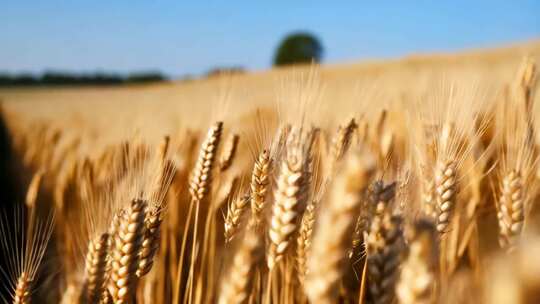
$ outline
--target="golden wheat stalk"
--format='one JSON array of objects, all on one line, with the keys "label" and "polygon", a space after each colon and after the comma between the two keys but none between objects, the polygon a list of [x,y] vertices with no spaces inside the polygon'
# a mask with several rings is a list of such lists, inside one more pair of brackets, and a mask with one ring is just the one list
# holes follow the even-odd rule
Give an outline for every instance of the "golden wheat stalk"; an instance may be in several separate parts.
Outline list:
[{"label": "golden wheat stalk", "polygon": [[208,131],[206,137],[201,146],[195,166],[193,170],[189,186],[189,189],[192,199],[197,202],[202,201],[208,192],[212,179],[212,171],[217,150],[221,138],[223,127],[223,122],[216,122]]},{"label": "golden wheat stalk", "polygon": [[458,202],[458,194],[460,190],[460,183],[470,171],[464,170],[464,161],[468,159],[477,160],[483,156],[477,148],[482,136],[485,132],[491,118],[491,115],[481,115],[487,100],[476,87],[465,88],[445,83],[439,90],[435,90],[432,99],[423,107],[427,107],[420,122],[419,128],[422,140],[420,140],[421,149],[417,150],[422,154],[420,164],[432,169],[428,177],[433,175],[435,187],[436,214],[437,230],[442,234],[448,231]]},{"label": "golden wheat stalk", "polygon": [[437,209],[437,230],[441,233],[446,231],[451,219],[451,216],[455,207],[457,198],[457,175],[455,161],[447,161],[438,163],[435,172],[436,195]]},{"label": "golden wheat stalk", "polygon": [[315,221],[315,213],[317,204],[318,203],[312,200],[308,205],[305,210],[302,218],[296,242],[296,262],[297,272],[298,278],[300,283],[303,284],[305,280],[305,276],[307,275],[307,262],[309,253],[311,248],[312,238]]},{"label": "golden wheat stalk", "polygon": [[231,242],[236,235],[238,231],[243,213],[247,208],[249,201],[249,196],[245,195],[236,198],[232,200],[228,207],[227,215],[226,216],[224,226],[224,235],[226,243]]},{"label": "golden wheat stalk", "polygon": [[313,239],[313,246],[308,262],[309,267],[304,290],[309,299],[314,303],[337,303],[339,284],[346,264],[347,256],[346,248],[351,241],[351,235],[355,222],[355,216],[360,208],[364,192],[368,185],[375,168],[375,160],[357,155],[352,155],[343,165],[343,171],[337,176],[331,189],[330,198],[322,208],[318,224],[318,228],[315,232]]},{"label": "golden wheat stalk", "polygon": [[301,151],[295,147],[287,149],[285,157],[282,161],[279,176],[278,174],[276,189],[274,193],[274,203],[272,207],[272,215],[270,219],[269,235],[270,241],[269,247],[267,251],[267,264],[269,269],[273,269],[277,262],[279,262],[290,245],[291,237],[298,228],[297,222],[297,218],[300,213],[298,209],[307,195],[303,192],[305,177],[305,157]]},{"label": "golden wheat stalk", "polygon": [[[212,173],[217,152],[223,131],[223,123],[219,121],[213,124],[209,129],[201,145],[194,169],[192,170],[189,185],[189,191],[191,198],[184,227],[184,233],[182,240],[178,262],[179,266],[176,275],[176,284],[174,293],[175,302],[179,302],[180,290],[183,283],[182,277],[184,268],[185,255],[187,251],[187,243],[190,227],[193,227],[192,240],[192,244],[190,252],[191,256],[189,267],[189,273],[192,273],[197,262],[196,249],[198,245],[198,236],[200,204],[205,198],[209,191],[212,183]],[[183,295],[188,295],[192,294],[193,284],[193,277],[190,277],[187,288],[190,289]],[[190,224],[193,217],[193,225]],[[195,207],[195,211],[193,214],[193,207]]]},{"label": "golden wheat stalk", "polygon": [[267,194],[269,190],[270,178],[270,174],[272,162],[268,150],[264,149],[259,155],[255,162],[252,173],[250,186],[251,192],[250,202],[252,218],[255,225],[260,226],[263,220],[263,212],[266,202]]},{"label": "golden wheat stalk", "polygon": [[109,262],[108,256],[109,240],[109,233],[104,233],[97,236],[89,242],[85,262],[85,276],[84,291],[85,303],[98,304],[103,296],[103,293],[107,292],[106,287]]},{"label": "golden wheat stalk", "polygon": [[111,272],[108,283],[108,290],[115,304],[128,303],[132,303],[138,279],[137,272],[139,268],[139,252],[141,248],[145,229],[145,211],[147,204],[145,200],[134,199],[126,210],[123,216],[119,217],[119,224],[113,236],[113,242],[111,250]]},{"label": "golden wheat stalk", "polygon": [[151,269],[154,261],[154,257],[159,249],[161,230],[161,226],[163,219],[161,214],[162,210],[159,206],[153,206],[153,208],[148,208],[145,213],[145,221],[144,219],[145,230],[140,250],[138,254],[139,255],[138,268],[136,272],[137,277],[141,277],[147,274]]},{"label": "golden wheat stalk", "polygon": [[502,247],[505,248],[514,246],[517,238],[520,234],[523,227],[525,217],[524,194],[524,185],[523,180],[519,172],[513,170],[503,177],[498,211],[497,216],[500,230],[499,236],[499,240]]},{"label": "golden wheat stalk", "polygon": [[232,164],[236,154],[237,148],[239,141],[239,135],[237,134],[230,134],[226,141],[225,141],[223,146],[223,150],[220,156],[219,163],[219,167],[222,172],[227,170]]},{"label": "golden wheat stalk", "polygon": [[[523,230],[531,204],[533,195],[537,188],[533,176],[538,165],[539,157],[533,144],[534,129],[530,129],[533,122],[530,113],[530,105],[523,105],[523,95],[520,99],[509,98],[502,101],[499,105],[497,126],[501,135],[499,139],[501,147],[501,164],[499,168],[499,196],[495,203],[499,227],[499,240],[501,247],[509,251],[513,250]],[[521,92],[525,94],[531,94],[532,87],[530,82],[533,75],[524,75],[528,73],[534,73],[534,71],[527,72],[527,66],[521,77],[528,79],[521,79],[521,89],[525,91],[529,90],[529,93]]]}]

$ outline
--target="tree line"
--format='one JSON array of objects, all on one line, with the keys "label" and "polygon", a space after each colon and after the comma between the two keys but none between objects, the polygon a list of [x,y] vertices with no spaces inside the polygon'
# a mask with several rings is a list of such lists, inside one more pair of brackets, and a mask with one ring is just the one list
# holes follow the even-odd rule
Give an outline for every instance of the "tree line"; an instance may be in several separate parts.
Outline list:
[{"label": "tree line", "polygon": [[98,73],[84,74],[65,72],[52,72],[46,72],[41,75],[25,74],[16,74],[0,73],[0,86],[33,86],[68,85],[110,85],[129,84],[144,83],[159,82],[169,80],[166,76],[158,72],[142,72],[125,75],[110,73]]},{"label": "tree line", "polygon": [[[128,75],[124,75],[112,73],[102,73],[82,74],[69,72],[49,71],[41,75],[29,74],[18,74],[16,75],[0,72],[0,87],[13,86],[34,86],[69,85],[115,85],[159,82],[168,80],[170,79],[158,71],[150,71],[134,73]],[[319,63],[322,59],[324,51],[323,45],[315,35],[307,32],[294,32],[285,36],[276,49],[273,60],[273,66],[282,66],[300,64]],[[240,66],[233,66],[231,67],[215,67],[208,71],[203,77],[212,77],[227,74],[238,74],[246,71]],[[189,80],[191,77],[186,76],[182,80]]]}]

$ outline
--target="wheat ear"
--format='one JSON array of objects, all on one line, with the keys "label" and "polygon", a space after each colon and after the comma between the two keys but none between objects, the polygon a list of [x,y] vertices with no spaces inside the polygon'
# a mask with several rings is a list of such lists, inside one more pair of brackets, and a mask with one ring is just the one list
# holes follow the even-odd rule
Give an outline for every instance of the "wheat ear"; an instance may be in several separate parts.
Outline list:
[{"label": "wheat ear", "polygon": [[235,253],[232,264],[223,282],[220,292],[218,303],[221,304],[239,304],[248,303],[249,298],[251,291],[253,282],[253,278],[257,265],[264,257],[261,238],[251,230],[246,233],[243,239],[240,246]]},{"label": "wheat ear", "polygon": [[403,262],[399,281],[396,287],[396,296],[400,304],[431,304],[435,302],[434,291],[436,278],[434,269],[437,261],[436,228],[432,221],[420,219],[414,225],[410,242],[407,259]]},{"label": "wheat ear", "polygon": [[347,123],[344,127],[340,125],[333,139],[332,138],[331,152],[330,150],[331,155],[330,172],[333,172],[336,162],[343,158],[343,157],[349,148],[351,141],[355,131],[357,130],[358,126],[354,118]]},{"label": "wheat ear", "polygon": [[19,277],[16,284],[13,300],[13,304],[29,304],[30,302],[30,286],[31,282],[26,272],[22,272]]},{"label": "wheat ear", "polygon": [[444,233],[447,229],[456,203],[457,195],[457,178],[456,165],[454,161],[445,161],[437,163],[435,174],[436,195],[437,211],[437,224],[436,228],[439,233]]},{"label": "wheat ear", "polygon": [[311,247],[313,230],[315,222],[315,213],[317,202],[311,201],[306,208],[302,217],[297,239],[296,248],[296,261],[297,273],[299,282],[303,284],[307,273],[307,261],[308,257]]},{"label": "wheat ear", "polygon": [[269,152],[265,148],[259,155],[255,162],[252,173],[250,186],[251,190],[250,204],[251,208],[253,222],[258,226],[262,223],[263,217],[263,210],[265,206],[267,193],[269,189],[270,176],[269,178],[271,167],[271,160]]},{"label": "wheat ear", "polygon": [[[213,124],[209,129],[204,140],[201,145],[194,169],[192,171],[189,186],[189,190],[191,198],[184,227],[184,235],[182,238],[178,267],[176,275],[176,284],[174,294],[175,302],[179,302],[180,290],[181,286],[184,281],[182,277],[184,269],[186,249],[189,228],[193,226],[193,232],[191,235],[192,244],[190,252],[191,258],[189,265],[189,272],[192,272],[197,262],[198,257],[195,252],[197,247],[199,222],[200,204],[205,198],[209,191],[212,181],[212,173],[216,156],[216,153],[220,143],[223,130],[223,123],[219,121]],[[184,295],[190,294],[193,287],[194,280],[189,280],[187,286],[183,288],[190,289]],[[193,213],[193,206],[195,209]],[[193,223],[191,223],[193,217]]]},{"label": "wheat ear", "polygon": [[142,246],[143,236],[145,232],[145,211],[147,203],[144,200],[134,199],[126,210],[124,215],[119,217],[119,225],[113,238],[113,243],[111,251],[111,272],[108,285],[108,289],[115,304],[130,303],[132,302],[138,279],[136,273],[139,267],[139,252]]},{"label": "wheat ear", "polygon": [[305,161],[303,153],[294,147],[291,149],[287,150],[285,158],[282,161],[276,189],[274,193],[274,203],[272,209],[272,215],[270,221],[269,233],[270,243],[267,253],[267,264],[269,269],[273,269],[277,262],[281,260],[290,243],[290,239],[294,232],[298,229],[297,220],[299,213],[298,209],[307,194],[303,192],[304,188],[305,174]]},{"label": "wheat ear", "polygon": [[522,230],[525,217],[524,207],[524,185],[523,180],[519,172],[511,170],[507,175],[503,177],[497,215],[499,227],[499,240],[501,247],[510,249],[515,245],[516,241]]},{"label": "wheat ear", "polygon": [[358,126],[354,118],[353,118],[344,127],[340,126],[335,137],[334,138],[332,148],[332,155],[335,160],[340,160],[344,155],[348,149],[350,145],[352,137]]},{"label": "wheat ear", "polygon": [[[0,249],[6,258],[5,263],[8,269],[0,269],[0,273],[3,277],[3,281],[9,289],[12,303],[26,304],[30,303],[32,290],[36,281],[36,277],[47,248],[48,243],[52,234],[54,227],[55,213],[48,214],[45,219],[37,218],[36,209],[32,202],[28,207],[29,213],[27,214],[24,206],[20,205],[15,206],[15,211],[12,218],[8,219],[8,214],[0,214]],[[0,299],[7,303],[9,301],[0,294]]]},{"label": "wheat ear", "polygon": [[436,190],[435,183],[434,179],[429,174],[425,168],[421,168],[421,204],[422,202],[421,208],[422,212],[428,217],[435,219],[437,218]]},{"label": "wheat ear", "polygon": [[158,206],[155,206],[146,212],[146,217],[144,221],[145,231],[139,253],[139,264],[136,273],[137,277],[141,277],[148,273],[152,268],[154,257],[159,249],[161,230],[161,224],[163,220],[161,213],[163,209]]},{"label": "wheat ear", "polygon": [[212,178],[212,169],[213,169],[216,152],[219,144],[223,128],[223,122],[216,122],[208,131],[206,138],[202,144],[192,175],[189,186],[189,189],[192,199],[199,202],[203,200],[207,193],[208,193]]},{"label": "wheat ear", "polygon": [[364,209],[357,218],[348,255],[352,259],[358,257],[363,253],[364,237],[369,231],[371,222],[374,217],[382,217],[389,207],[390,201],[394,198],[396,185],[395,183],[386,185],[380,180],[371,183],[368,189],[368,200],[364,204]]},{"label": "wheat ear", "polygon": [[397,216],[391,216],[389,211],[382,216],[376,216],[371,224],[370,231],[366,240],[367,254],[368,295],[371,303],[380,304],[392,303],[395,296],[395,285],[399,275],[398,268],[400,265],[401,254],[403,249],[403,241],[401,225],[402,219]]},{"label": "wheat ear", "polygon": [[348,257],[351,259],[355,259],[361,255],[364,242],[364,238],[363,237],[368,228],[368,219],[365,211],[361,211],[361,214],[357,217],[352,236],[351,241],[351,245],[348,252]]},{"label": "wheat ear", "polygon": [[[500,138],[501,152],[499,195],[495,205],[497,210],[499,229],[499,240],[501,247],[509,251],[513,250],[524,228],[531,205],[534,200],[533,195],[536,191],[537,187],[533,179],[533,175],[540,160],[537,149],[534,145],[534,135],[535,130],[532,126],[533,122],[531,103],[524,107],[522,99],[516,104],[512,98],[501,103],[497,112],[500,116],[497,125],[501,134]],[[521,89],[525,95],[532,94],[532,79],[534,75],[534,66],[526,66],[521,76]]]},{"label": "wheat ear", "polygon": [[85,262],[85,273],[84,296],[86,300],[86,303],[93,304],[98,304],[106,291],[107,275],[109,263],[108,256],[109,233],[104,233],[97,236],[89,242]]},{"label": "wheat ear", "polygon": [[235,134],[231,134],[224,143],[223,148],[219,162],[219,167],[222,172],[227,170],[232,164],[236,154],[237,148],[239,141],[239,135]]},{"label": "wheat ear", "polygon": [[373,217],[382,217],[390,208],[390,204],[395,196],[396,186],[396,182],[389,184],[385,185],[383,181],[379,180],[374,182],[370,187],[369,191],[371,203],[373,204],[369,207],[373,208],[371,213]]},{"label": "wheat ear", "polygon": [[231,201],[228,207],[227,215],[226,216],[224,226],[224,234],[226,243],[230,242],[235,236],[238,230],[241,220],[241,218],[249,202],[249,196],[241,196]]},{"label": "wheat ear", "polygon": [[318,224],[320,228],[315,231],[312,250],[308,261],[309,271],[306,278],[304,291],[312,303],[337,303],[339,285],[347,259],[347,248],[351,241],[351,233],[354,228],[356,216],[361,205],[363,195],[368,185],[375,168],[375,160],[357,155],[352,155],[344,164],[343,171],[337,176],[331,189],[330,198],[322,207],[324,211],[320,213]]}]

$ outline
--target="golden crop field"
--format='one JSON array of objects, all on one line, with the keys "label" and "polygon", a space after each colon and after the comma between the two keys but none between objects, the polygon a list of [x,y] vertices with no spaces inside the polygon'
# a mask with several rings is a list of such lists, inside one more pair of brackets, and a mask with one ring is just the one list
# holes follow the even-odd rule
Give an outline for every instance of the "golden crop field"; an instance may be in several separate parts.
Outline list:
[{"label": "golden crop field", "polygon": [[5,303],[403,303],[484,303],[489,304],[540,303],[540,94],[536,94],[540,41],[514,46],[455,54],[419,55],[399,59],[334,65],[289,67],[242,74],[220,75],[202,79],[155,84],[94,87],[0,88],[10,179],[21,198],[0,215],[0,246],[6,267],[0,271]]}]

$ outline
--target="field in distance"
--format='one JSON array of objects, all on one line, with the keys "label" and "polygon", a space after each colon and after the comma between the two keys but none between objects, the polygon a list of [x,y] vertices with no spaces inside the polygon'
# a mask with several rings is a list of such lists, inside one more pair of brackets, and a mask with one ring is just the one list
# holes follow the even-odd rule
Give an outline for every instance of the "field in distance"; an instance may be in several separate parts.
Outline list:
[{"label": "field in distance", "polygon": [[19,122],[41,120],[51,120],[60,127],[84,127],[86,131],[98,133],[105,128],[110,136],[117,137],[111,129],[124,133],[135,131],[146,137],[155,135],[156,129],[161,133],[172,132],[180,127],[206,127],[209,118],[233,120],[241,118],[259,108],[266,108],[275,112],[278,100],[296,99],[293,93],[301,86],[314,100],[310,113],[323,126],[334,125],[340,121],[368,110],[375,110],[390,103],[398,103],[407,105],[426,97],[426,92],[434,92],[440,83],[449,83],[494,94],[516,78],[520,64],[526,55],[536,60],[540,57],[540,40],[512,46],[463,52],[454,54],[432,54],[408,56],[400,59],[326,65],[316,68],[316,84],[307,89],[301,80],[309,77],[311,66],[302,66],[276,69],[231,76],[222,76],[190,81],[178,81],[154,85],[95,87],[0,88],[0,98],[3,102],[4,110]]}]

